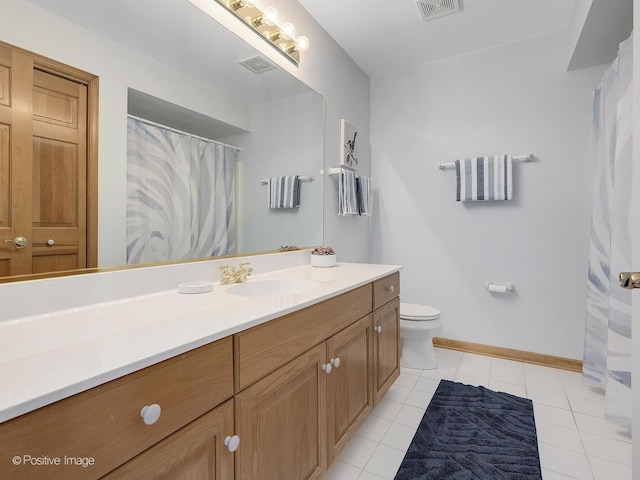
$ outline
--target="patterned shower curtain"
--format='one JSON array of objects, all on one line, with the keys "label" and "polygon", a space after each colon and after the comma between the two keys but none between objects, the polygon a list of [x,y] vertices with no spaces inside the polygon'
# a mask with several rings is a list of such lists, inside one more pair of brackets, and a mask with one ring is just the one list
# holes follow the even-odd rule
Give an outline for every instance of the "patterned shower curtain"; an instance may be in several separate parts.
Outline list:
[{"label": "patterned shower curtain", "polygon": [[236,150],[231,147],[141,121],[133,118],[128,118],[127,182],[127,263],[132,264],[222,255],[236,252],[235,197],[235,174]]},{"label": "patterned shower curtain", "polygon": [[631,429],[631,292],[618,286],[618,273],[631,267],[631,242],[629,224],[629,207],[631,199],[632,139],[632,37],[620,44],[618,59],[605,71],[601,86],[595,91],[594,102],[595,159],[593,207],[588,277],[585,343],[583,365],[583,375],[586,380],[605,389],[606,400],[605,417],[609,422]]}]

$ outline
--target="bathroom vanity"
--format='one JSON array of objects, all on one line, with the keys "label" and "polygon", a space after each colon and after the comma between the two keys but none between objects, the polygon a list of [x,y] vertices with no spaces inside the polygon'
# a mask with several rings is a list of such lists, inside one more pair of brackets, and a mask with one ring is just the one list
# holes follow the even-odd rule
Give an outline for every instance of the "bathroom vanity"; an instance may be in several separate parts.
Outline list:
[{"label": "bathroom vanity", "polygon": [[[272,295],[229,293],[238,286],[215,286],[214,292],[200,295],[181,295],[168,291],[145,299],[129,299],[127,308],[142,313],[146,306],[182,312],[184,321],[167,312],[167,320],[145,324],[145,354],[135,359],[127,347],[121,353],[133,361],[118,368],[96,367],[87,378],[68,378],[68,388],[30,394],[50,403],[38,409],[30,408],[38,402],[18,401],[4,409],[6,421],[0,424],[0,470],[14,479],[96,479],[195,478],[220,479],[318,479],[326,471],[399,374],[399,266],[340,264],[333,269],[315,269],[305,265],[250,279],[247,284],[268,281],[314,282],[315,287],[298,293]],[[86,309],[83,313],[88,323],[124,307],[115,304]],[[169,317],[194,334],[185,342],[178,334],[171,349],[165,337],[173,331]],[[93,382],[97,384],[71,396],[67,393]],[[149,350],[156,336],[163,352]],[[111,342],[123,337],[96,340]]]}]

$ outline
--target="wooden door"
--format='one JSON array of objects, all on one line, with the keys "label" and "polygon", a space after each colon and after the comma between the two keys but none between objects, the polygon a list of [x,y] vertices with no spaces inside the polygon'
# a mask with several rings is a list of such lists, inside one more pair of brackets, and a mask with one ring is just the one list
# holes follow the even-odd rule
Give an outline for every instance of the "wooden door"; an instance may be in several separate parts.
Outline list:
[{"label": "wooden door", "polygon": [[372,317],[369,315],[356,322],[331,338],[327,342],[327,357],[333,368],[327,378],[327,422],[328,466],[332,463],[372,410],[373,406],[373,390],[372,386],[373,372],[373,338]]},{"label": "wooden door", "polygon": [[[23,53],[0,45],[0,277],[31,272],[31,255],[32,249],[30,243],[23,249],[16,248],[13,244],[3,242],[19,237],[31,238],[31,189],[30,185],[32,156],[31,140],[32,112],[32,91],[33,63],[30,57]],[[26,185],[25,178],[30,180]]]},{"label": "wooden door", "polygon": [[320,479],[326,468],[326,409],[325,405],[326,391],[326,375],[322,370],[326,348],[324,343],[315,347],[236,395],[235,399],[236,433],[240,438],[240,447],[236,452],[236,476],[238,480],[307,480]]},{"label": "wooden door", "polygon": [[[88,203],[87,189],[88,182],[92,182],[96,172],[87,173],[87,130],[88,120],[87,103],[88,89],[86,84],[46,72],[41,69],[69,71],[72,77],[77,71],[25,51],[0,44],[0,277],[36,273],[53,272],[95,266],[94,255],[95,245],[92,245],[91,262],[87,261],[87,204],[95,205],[95,199]],[[10,240],[24,237],[28,242],[25,248],[17,248]],[[94,151],[96,130],[94,124],[92,145]],[[98,210],[92,206],[92,215]],[[95,219],[91,223],[94,230]]]},{"label": "wooden door", "polygon": [[375,404],[377,404],[399,375],[400,371],[399,354],[399,313],[400,301],[397,297],[380,308],[373,313],[374,339],[374,390]]},{"label": "wooden door", "polygon": [[209,480],[234,480],[234,456],[224,444],[225,436],[233,436],[233,399],[212,410],[105,476],[101,480],[165,480],[186,479]]},{"label": "wooden door", "polygon": [[33,77],[33,128],[32,217],[33,273],[52,272],[86,267],[86,142],[87,86],[35,69]]}]

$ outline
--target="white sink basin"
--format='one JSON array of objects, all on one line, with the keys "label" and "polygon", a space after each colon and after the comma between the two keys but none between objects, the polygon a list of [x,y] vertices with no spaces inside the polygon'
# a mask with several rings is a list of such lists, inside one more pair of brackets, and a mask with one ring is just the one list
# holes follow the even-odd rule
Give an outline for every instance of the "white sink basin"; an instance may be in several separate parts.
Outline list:
[{"label": "white sink basin", "polygon": [[318,282],[302,279],[272,279],[274,280],[250,281],[245,283],[241,283],[228,288],[226,292],[232,295],[252,297],[261,296],[279,296],[297,294],[312,290],[318,286]]}]

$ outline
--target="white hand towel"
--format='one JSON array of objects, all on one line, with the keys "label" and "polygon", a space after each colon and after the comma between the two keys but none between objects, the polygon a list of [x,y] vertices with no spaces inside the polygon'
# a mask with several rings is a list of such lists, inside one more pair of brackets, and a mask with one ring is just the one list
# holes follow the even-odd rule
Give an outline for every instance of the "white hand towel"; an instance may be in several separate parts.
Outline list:
[{"label": "white hand towel", "polygon": [[457,181],[457,201],[478,201],[501,200],[511,200],[513,195],[512,164],[512,158],[508,155],[496,155],[498,156],[469,158],[455,161]]}]

